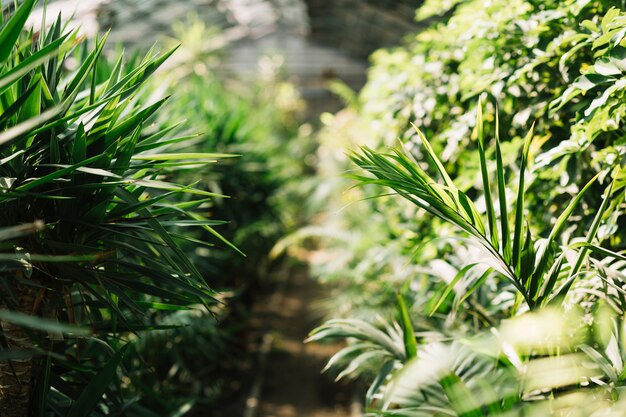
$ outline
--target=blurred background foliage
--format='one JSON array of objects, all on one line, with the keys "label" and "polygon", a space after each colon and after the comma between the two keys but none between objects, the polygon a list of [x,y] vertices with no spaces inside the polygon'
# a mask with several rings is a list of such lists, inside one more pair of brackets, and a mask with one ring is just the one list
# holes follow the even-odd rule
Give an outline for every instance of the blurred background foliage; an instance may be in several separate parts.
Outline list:
[{"label": "blurred background foliage", "polygon": [[[212,199],[210,217],[223,219],[225,223],[218,229],[223,240],[211,248],[197,243],[215,240],[213,232],[196,228],[184,230],[189,242],[184,247],[192,260],[221,295],[222,307],[219,311],[194,311],[163,315],[158,319],[181,329],[153,333],[136,344],[140,355],[129,368],[136,370],[137,380],[133,380],[133,390],[144,397],[146,406],[157,414],[168,410],[174,415],[237,415],[242,413],[242,406],[255,374],[256,345],[259,341],[258,329],[251,327],[251,304],[273,287],[275,269],[267,255],[278,239],[304,224],[306,215],[297,204],[306,192],[306,179],[313,169],[304,161],[315,147],[310,127],[301,123],[304,106],[294,86],[288,82],[282,70],[280,56],[264,56],[254,77],[244,78],[218,71],[221,50],[207,51],[202,45],[220,34],[190,15],[188,23],[175,26],[175,38],[165,41],[175,45],[183,41],[172,60],[185,59],[157,74],[151,87],[154,94],[173,93],[167,112],[156,123],[165,127],[173,120],[185,121],[175,130],[178,135],[191,137],[184,145],[184,152],[216,152],[237,155],[201,172],[194,168],[177,172],[175,179],[182,183],[196,183],[202,190],[222,196]],[[157,373],[146,372],[146,364]]]}]

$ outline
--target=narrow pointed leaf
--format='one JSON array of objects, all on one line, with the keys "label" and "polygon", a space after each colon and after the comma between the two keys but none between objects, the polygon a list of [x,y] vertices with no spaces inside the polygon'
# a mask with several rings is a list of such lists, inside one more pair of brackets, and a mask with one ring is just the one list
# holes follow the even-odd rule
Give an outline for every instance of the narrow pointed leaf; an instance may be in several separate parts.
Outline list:
[{"label": "narrow pointed leaf", "polygon": [[403,335],[405,351],[406,356],[407,360],[411,359],[417,356],[417,344],[413,327],[407,307],[402,294],[398,291],[397,296],[398,310],[401,321],[403,331]]},{"label": "narrow pointed leaf", "polygon": [[117,373],[117,369],[129,345],[125,345],[123,348],[116,352],[113,356],[84,389],[79,398],[73,403],[66,417],[80,417],[90,415],[95,409],[102,396],[112,383]]},{"label": "narrow pointed leaf", "polygon": [[484,135],[484,131],[482,109],[482,101],[479,100],[477,108],[477,116],[476,125],[478,144],[478,149],[480,161],[483,190],[486,208],[490,238],[492,245],[497,249],[499,246],[498,232],[496,224],[496,217],[492,197],[488,171],[486,159]]}]

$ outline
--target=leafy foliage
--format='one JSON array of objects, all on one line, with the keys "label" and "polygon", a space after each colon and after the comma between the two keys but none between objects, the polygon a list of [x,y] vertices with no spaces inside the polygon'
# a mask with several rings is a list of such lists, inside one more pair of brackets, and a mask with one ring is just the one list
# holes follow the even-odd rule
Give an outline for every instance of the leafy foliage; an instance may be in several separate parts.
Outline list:
[{"label": "leafy foliage", "polygon": [[[154,129],[151,124],[166,99],[149,99],[140,89],[173,51],[158,55],[153,50],[131,67],[126,67],[121,55],[111,66],[102,57],[106,36],[96,41],[93,49],[79,48],[81,40],[75,33],[65,33],[59,17],[46,32],[37,35],[22,29],[35,1],[26,1],[2,24],[0,58],[0,200],[2,239],[1,312],[3,345],[1,414],[9,416],[30,413],[38,415],[109,415],[113,413],[144,413],[135,400],[126,397],[119,377],[120,365],[134,336],[148,330],[171,327],[155,320],[154,312],[207,307],[214,304],[216,294],[182,248],[182,242],[190,240],[182,231],[190,227],[202,228],[221,239],[213,227],[224,223],[207,218],[207,204],[218,194],[172,181],[176,170],[204,167],[231,155],[193,152],[169,152],[171,146],[189,139],[168,137],[173,128]],[[77,68],[71,68],[68,56],[79,56]]]},{"label": "leafy foliage", "polygon": [[[343,137],[345,147],[362,146],[348,156],[360,169],[356,172],[339,154],[321,168],[329,176],[347,170],[360,186],[338,197],[349,182],[342,180],[326,194],[351,201],[337,215],[324,214],[316,230],[334,230],[321,238],[323,252],[342,262],[313,266],[322,279],[335,279],[342,293],[356,294],[349,308],[335,307],[329,314],[348,318],[331,320],[310,334],[313,340],[335,337],[348,339],[347,347],[330,362],[342,370],[339,375],[365,378],[371,383],[365,401],[371,416],[486,415],[621,415],[621,363],[624,350],[620,329],[623,313],[623,275],[624,153],[621,51],[624,45],[624,14],[613,1],[559,2],[488,2],[472,0],[457,2],[428,1],[417,17],[440,16],[437,21],[402,47],[375,52],[368,82],[355,104],[335,116],[327,116],[320,152],[334,152],[329,138]],[[391,348],[378,337],[395,329],[402,344]],[[335,244],[334,236],[360,236],[368,236],[356,245]],[[395,355],[396,350],[412,352],[416,345],[415,359]],[[388,148],[399,136],[402,146]],[[413,327],[413,339],[401,333]],[[345,323],[359,322],[347,331]],[[409,314],[394,315],[396,308]],[[404,268],[392,268],[400,260]]]},{"label": "leafy foliage", "polygon": [[[301,222],[302,212],[293,202],[300,191],[298,186],[305,170],[304,156],[312,145],[309,137],[298,134],[300,100],[293,86],[282,78],[278,57],[261,58],[259,73],[246,79],[222,72],[216,63],[223,50],[207,50],[207,45],[221,44],[220,33],[196,18],[191,18],[188,22],[176,24],[174,32],[181,43],[172,59],[156,74],[148,87],[151,93],[167,90],[176,92],[168,103],[168,111],[158,114],[154,125],[186,140],[171,145],[173,149],[195,153],[217,152],[237,155],[236,158],[221,159],[208,170],[198,170],[196,166],[189,166],[172,173],[171,182],[194,183],[196,188],[206,192],[229,196],[214,198],[203,206],[210,216],[225,221],[218,229],[224,240],[217,240],[211,230],[184,227],[178,232],[188,239],[180,245],[209,283],[219,291],[219,304],[203,309],[198,306],[184,310],[154,312],[153,320],[173,327],[143,336],[133,344],[138,355],[124,360],[134,385],[127,387],[132,395],[143,394],[139,405],[157,414],[216,415],[239,415],[255,369],[257,333],[253,325],[255,318],[251,313],[251,303],[257,302],[271,284],[276,265],[268,261],[268,253],[276,238]],[[172,121],[187,120],[174,126]]]},{"label": "leafy foliage", "polygon": [[[302,160],[312,146],[311,140],[304,136],[298,137],[299,108],[302,104],[293,86],[281,79],[280,66],[269,57],[264,59],[266,73],[260,74],[256,79],[248,80],[222,74],[211,65],[211,56],[202,56],[183,67],[185,76],[181,78],[181,67],[162,75],[163,82],[170,83],[177,93],[167,118],[186,118],[190,124],[203,133],[193,140],[195,152],[216,151],[235,155],[239,157],[221,161],[211,171],[205,171],[201,178],[193,169],[181,173],[181,180],[200,180],[205,191],[228,195],[228,199],[215,199],[211,208],[213,215],[228,222],[221,230],[222,234],[246,255],[248,259],[232,256],[232,251],[212,251],[204,256],[197,256],[198,263],[217,280],[222,279],[227,288],[237,279],[236,285],[241,289],[239,279],[244,287],[253,286],[256,275],[268,274],[267,254],[278,238],[302,223],[302,216],[283,194],[293,197],[301,191],[290,185],[294,178],[304,178],[307,167]],[[193,44],[184,47],[193,49]]]}]

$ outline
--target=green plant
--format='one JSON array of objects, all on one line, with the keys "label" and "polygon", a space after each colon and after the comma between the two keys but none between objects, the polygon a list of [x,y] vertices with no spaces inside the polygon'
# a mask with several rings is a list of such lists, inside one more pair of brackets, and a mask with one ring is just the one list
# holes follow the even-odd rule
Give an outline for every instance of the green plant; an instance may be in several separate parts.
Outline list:
[{"label": "green plant", "polygon": [[97,41],[75,68],[68,73],[67,58],[81,42],[75,33],[65,34],[59,18],[47,32],[37,35],[23,27],[36,0],[26,0],[0,27],[0,210],[3,214],[0,225],[6,231],[38,225],[30,234],[11,234],[2,241],[1,306],[0,314],[3,349],[0,376],[0,414],[8,416],[37,415],[100,415],[133,411],[136,400],[125,399],[117,370],[135,334],[164,327],[150,316],[153,311],[187,310],[193,305],[212,305],[216,294],[180,246],[189,239],[181,230],[198,226],[221,238],[212,228],[221,222],[206,218],[206,206],[216,194],[170,181],[174,173],[182,168],[201,167],[227,156],[213,153],[171,153],[166,149],[189,138],[170,138],[171,128],[151,129],[150,124],[165,99],[146,103],[139,89],[173,51],[158,56],[152,51],[133,68],[125,69],[121,55],[104,78],[102,53],[106,37]]},{"label": "green plant", "polygon": [[[466,157],[476,148],[469,138],[474,126],[475,103],[480,94],[487,93],[503,113],[511,116],[499,127],[508,151],[502,152],[506,160],[521,146],[527,122],[531,116],[537,119],[535,133],[545,143],[527,182],[533,191],[528,203],[530,209],[544,215],[543,224],[555,216],[555,206],[541,211],[541,203],[558,195],[560,205],[565,203],[577,184],[605,169],[623,155],[622,105],[620,105],[622,72],[617,64],[623,47],[623,13],[616,8],[617,3],[597,0],[586,2],[538,2],[521,0],[513,2],[487,2],[477,0],[461,2],[450,13],[410,40],[405,46],[375,53],[369,82],[360,96],[362,110],[359,116],[370,123],[379,143],[391,144],[397,137],[411,138],[419,148],[420,141],[413,131],[405,127],[414,121],[429,139],[448,170],[458,177],[458,185],[464,192],[477,186],[472,180],[481,168]],[[584,200],[591,203],[598,200],[601,189],[594,187]],[[582,231],[590,225],[580,224]],[[515,161],[504,161],[505,166]]]},{"label": "green plant", "polygon": [[[350,344],[331,359],[329,366],[348,360],[339,376],[364,374],[366,363],[376,363],[378,371],[365,398],[374,415],[422,416],[436,414],[465,416],[528,412],[532,415],[546,415],[550,406],[554,409],[582,407],[585,400],[576,401],[575,406],[566,403],[565,394],[578,391],[592,397],[611,394],[613,387],[602,395],[583,384],[584,378],[596,378],[595,387],[621,386],[623,347],[619,340],[619,329],[613,332],[611,347],[607,347],[607,336],[592,343],[597,334],[581,339],[571,334],[563,305],[581,304],[584,312],[594,315],[596,307],[608,303],[614,310],[596,321],[618,320],[624,310],[622,282],[609,277],[602,266],[626,261],[625,256],[602,247],[596,233],[603,219],[610,218],[610,208],[624,198],[624,183],[619,168],[615,169],[600,206],[584,239],[562,240],[561,233],[577,205],[596,178],[588,182],[567,206],[544,238],[533,238],[524,213],[524,172],[532,135],[528,135],[522,153],[515,211],[510,222],[506,201],[507,187],[497,131],[495,138],[496,181],[491,185],[488,171],[482,115],[479,104],[477,127],[478,150],[486,202],[486,216],[481,215],[468,195],[458,189],[424,136],[420,133],[424,148],[443,184],[432,177],[404,150],[398,149],[392,154],[384,154],[364,147],[351,158],[372,176],[354,175],[361,183],[387,186],[429,214],[453,225],[482,250],[477,257],[465,260],[465,265],[447,285],[435,292],[437,300],[427,312],[426,325],[419,320],[416,334],[403,297],[398,296],[399,326],[382,321],[382,330],[364,320],[356,319],[331,320],[312,332],[309,340],[340,337],[359,341]],[[509,311],[494,315],[470,298],[494,276],[504,278],[515,288],[519,298]],[[481,335],[483,326],[511,328],[504,319],[521,314],[517,321],[527,326],[536,340],[517,336],[515,343],[507,339],[525,331],[522,324],[507,334],[496,348]],[[479,326],[467,327],[462,325],[438,327],[438,314],[454,318],[462,309],[479,318]],[[620,409],[620,395],[612,394],[612,401],[606,408],[586,409],[589,413]],[[582,285],[572,290],[575,280],[582,281],[595,290],[587,292]],[[610,358],[610,363],[598,351],[593,343],[603,346]],[[585,356],[597,364],[590,370],[582,364]],[[453,291],[457,295],[454,305],[447,302]],[[484,263],[478,275],[469,272]],[[556,377],[558,371],[567,374],[563,381]],[[554,401],[555,405],[540,404],[539,400]],[[498,199],[491,196],[492,187],[497,189]],[[577,249],[574,255],[566,260],[566,255]],[[523,352],[515,350],[519,344],[524,348]],[[543,326],[537,324],[548,317]],[[588,258],[591,251],[596,258]]]},{"label": "green plant", "polygon": [[[324,200],[343,203],[320,214],[313,230],[325,256],[312,269],[321,280],[337,286],[348,301],[329,306],[332,319],[311,333],[311,341],[332,337],[345,338],[348,346],[330,361],[345,376],[363,378],[371,384],[365,398],[370,416],[493,415],[622,415],[623,363],[622,317],[624,313],[624,164],[623,93],[624,3],[599,0],[581,1],[428,1],[417,11],[417,19],[429,19],[431,25],[398,47],[375,52],[366,86],[346,109],[334,116],[325,116],[320,149],[320,171],[328,178],[349,171],[361,186],[345,191],[352,184],[343,179],[325,187]],[[520,323],[499,343],[491,335],[500,336],[511,322]],[[396,291],[400,290],[406,313],[396,313]],[[535,341],[533,347],[520,347],[516,333]],[[352,164],[336,148],[361,148],[349,154]],[[403,146],[387,150],[399,137]],[[550,339],[551,334],[564,336],[559,342]],[[529,118],[537,119],[528,134]],[[572,379],[556,382],[560,374]],[[415,359],[408,357],[415,344]],[[479,104],[486,96],[486,110]],[[354,162],[361,170],[354,175]]]},{"label": "green plant", "polygon": [[[525,166],[523,210],[533,216],[520,224],[518,241],[523,252],[527,229],[533,242],[546,240],[561,212],[593,177],[599,178],[588,188],[570,215],[573,220],[553,236],[559,245],[598,226],[596,238],[613,251],[623,250],[624,207],[616,197],[610,201],[604,224],[594,224],[595,210],[601,206],[608,183],[606,179],[616,165],[622,164],[624,154],[622,120],[623,109],[620,60],[623,43],[623,13],[614,2],[596,0],[581,2],[534,1],[496,2],[473,0],[456,2],[429,1],[418,10],[418,18],[431,18],[430,26],[398,47],[375,52],[368,81],[353,104],[335,116],[324,116],[325,127],[320,135],[319,169],[324,179],[309,205],[330,201],[329,210],[321,209],[314,229],[323,255],[312,262],[312,270],[320,280],[339,286],[340,307],[331,307],[331,314],[344,317],[370,315],[380,310],[390,310],[397,287],[405,288],[428,316],[449,284],[475,290],[467,298],[450,290],[441,305],[445,308],[467,300],[496,316],[506,315],[520,307],[523,297],[515,287],[525,287],[523,292],[545,291],[540,284],[549,276],[532,268],[520,272],[516,260],[509,259],[513,241],[505,252],[500,212],[508,212],[508,229],[513,234],[521,168],[516,157],[523,149],[529,117],[537,118]],[[353,169],[342,150],[365,144],[378,152],[400,139],[425,172],[438,172],[411,123],[419,125],[444,169],[454,178],[454,186],[474,202],[485,233],[473,238],[483,239],[510,268],[508,282],[479,266],[466,268],[465,257],[485,257],[463,239],[447,239],[458,226],[435,217],[423,215],[423,210],[407,201],[398,202],[389,195],[371,199],[381,193],[375,184],[345,191],[352,183],[334,178]],[[489,177],[495,206],[489,209],[478,149],[479,141],[471,139],[476,127],[476,104],[480,95],[490,97],[486,102],[484,137],[493,137],[498,129],[503,178]],[[484,154],[490,171],[497,165],[495,144],[484,143]],[[553,295],[528,293],[531,304],[544,303]],[[499,198],[500,191],[494,179],[504,180],[506,198]],[[496,130],[496,106],[504,117]],[[520,273],[535,275],[519,283]],[[472,287],[478,280],[489,285]],[[499,231],[493,234],[493,218]],[[472,320],[462,315],[457,321]]]},{"label": "green plant", "polygon": [[[506,191],[505,169],[503,165],[499,137],[496,130],[495,145],[497,199],[491,196],[492,188],[488,172],[481,106],[479,105],[477,131],[479,156],[486,211],[486,219],[481,215],[468,195],[456,187],[426,138],[418,131],[426,153],[433,163],[443,183],[437,181],[428,175],[407,153],[398,150],[393,154],[381,154],[364,147],[360,154],[354,154],[353,159],[357,165],[373,174],[375,179],[358,176],[359,181],[387,186],[430,214],[462,230],[484,249],[485,258],[478,260],[486,263],[512,283],[530,309],[544,306],[553,300],[563,298],[582,269],[589,247],[581,248],[576,262],[564,281],[559,279],[562,270],[565,252],[557,247],[558,239],[567,222],[586,192],[597,178],[592,178],[574,197],[558,218],[545,239],[534,239],[525,216],[525,172],[533,131],[527,135],[522,153],[513,222],[509,218]],[[584,243],[589,246],[595,244],[598,228],[613,198],[613,183],[607,189],[605,198],[597,211]],[[464,275],[460,275],[448,285],[450,290]]]},{"label": "green plant", "polygon": [[[195,183],[197,189],[226,195],[230,198],[215,198],[205,204],[207,213],[226,222],[219,229],[221,235],[247,255],[224,249],[225,244],[215,240],[209,231],[198,228],[179,228],[188,240],[180,245],[212,287],[220,292],[220,303],[207,310],[196,306],[191,310],[154,312],[151,317],[152,322],[166,324],[173,328],[151,333],[133,343],[133,355],[126,355],[122,362],[132,382],[125,391],[128,396],[142,396],[137,405],[156,414],[171,415],[184,411],[189,415],[219,414],[228,415],[236,414],[243,403],[249,380],[248,374],[255,359],[255,334],[250,304],[257,300],[259,290],[271,283],[271,274],[279,263],[270,265],[266,256],[274,240],[300,220],[301,213],[284,194],[296,194],[293,184],[299,185],[305,165],[303,159],[311,143],[306,136],[296,138],[298,117],[301,103],[293,86],[282,79],[278,59],[271,57],[263,58],[264,71],[251,79],[242,79],[215,69],[216,51],[206,49],[207,45],[220,44],[220,33],[193,18],[190,23],[180,23],[174,30],[181,43],[175,54],[147,84],[148,94],[165,90],[176,91],[168,103],[167,112],[156,113],[153,130],[174,128],[169,134],[190,138],[179,144],[182,152],[217,152],[240,155],[236,158],[222,159],[209,170],[183,169],[173,172],[170,181],[181,183]],[[197,241],[212,241],[215,246],[197,245]],[[185,118],[187,123],[173,124]]]},{"label": "green plant", "polygon": [[363,361],[374,362],[382,358],[387,358],[366,394],[367,416],[524,416],[569,415],[580,416],[623,415],[623,398],[621,394],[623,385],[624,359],[623,320],[612,312],[602,309],[586,317],[576,310],[565,312],[559,309],[545,309],[501,322],[496,328],[472,335],[454,334],[443,337],[439,334],[418,333],[419,340],[417,354],[412,358],[393,357],[391,349],[378,338],[379,330],[371,327],[361,333],[332,322],[313,333],[312,339],[323,337],[345,337],[358,338],[359,342],[337,354],[331,362],[339,361],[352,354],[344,373],[363,371]]},{"label": "green plant", "polygon": [[[159,81],[176,89],[176,95],[171,103],[170,112],[162,115],[162,123],[168,123],[173,118],[184,118],[201,133],[193,142],[193,149],[197,152],[214,151],[238,155],[240,157],[222,161],[209,171],[202,173],[199,187],[212,192],[229,195],[230,199],[215,199],[211,208],[214,216],[228,222],[219,231],[247,255],[243,260],[229,251],[212,250],[198,252],[195,256],[196,264],[226,288],[231,288],[248,298],[247,291],[255,288],[270,271],[267,255],[275,240],[302,223],[304,216],[300,207],[290,201],[305,192],[300,190],[310,167],[305,163],[306,157],[315,148],[309,135],[298,135],[303,104],[295,87],[285,80],[281,67],[281,59],[273,55],[260,58],[258,72],[245,78],[234,74],[227,74],[216,65],[216,55],[222,51],[206,50],[206,39],[212,39],[211,45],[224,43],[220,33],[195,18],[191,18],[188,23],[175,26],[176,37],[183,42],[178,57],[194,57],[159,74]],[[200,178],[196,171],[180,172],[181,182]],[[197,231],[196,237],[202,239],[202,231]]]}]

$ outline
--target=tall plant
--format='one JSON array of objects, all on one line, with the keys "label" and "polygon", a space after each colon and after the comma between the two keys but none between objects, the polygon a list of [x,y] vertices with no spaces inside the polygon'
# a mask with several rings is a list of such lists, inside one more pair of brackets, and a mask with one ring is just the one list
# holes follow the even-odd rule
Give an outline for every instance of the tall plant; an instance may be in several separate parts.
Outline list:
[{"label": "tall plant", "polygon": [[106,37],[97,41],[72,71],[67,57],[83,41],[74,33],[64,33],[60,18],[45,32],[36,34],[23,28],[36,0],[26,0],[0,27],[0,229],[40,225],[32,233],[11,235],[2,242],[0,318],[3,349],[0,367],[0,416],[25,416],[29,410],[41,416],[48,405],[54,415],[90,415],[104,412],[99,405],[103,401],[110,412],[130,407],[119,394],[115,384],[118,366],[127,349],[124,334],[160,327],[148,319],[150,311],[187,309],[194,304],[210,305],[216,295],[179,245],[188,238],[180,231],[188,227],[202,227],[221,240],[212,227],[221,223],[207,218],[206,210],[215,194],[170,181],[173,171],[202,166],[226,155],[203,153],[169,153],[167,147],[187,139],[168,137],[172,128],[151,129],[150,121],[166,100],[146,102],[139,89],[173,51],[158,55],[152,51],[133,68],[126,68],[120,55],[103,82],[99,71]]}]

